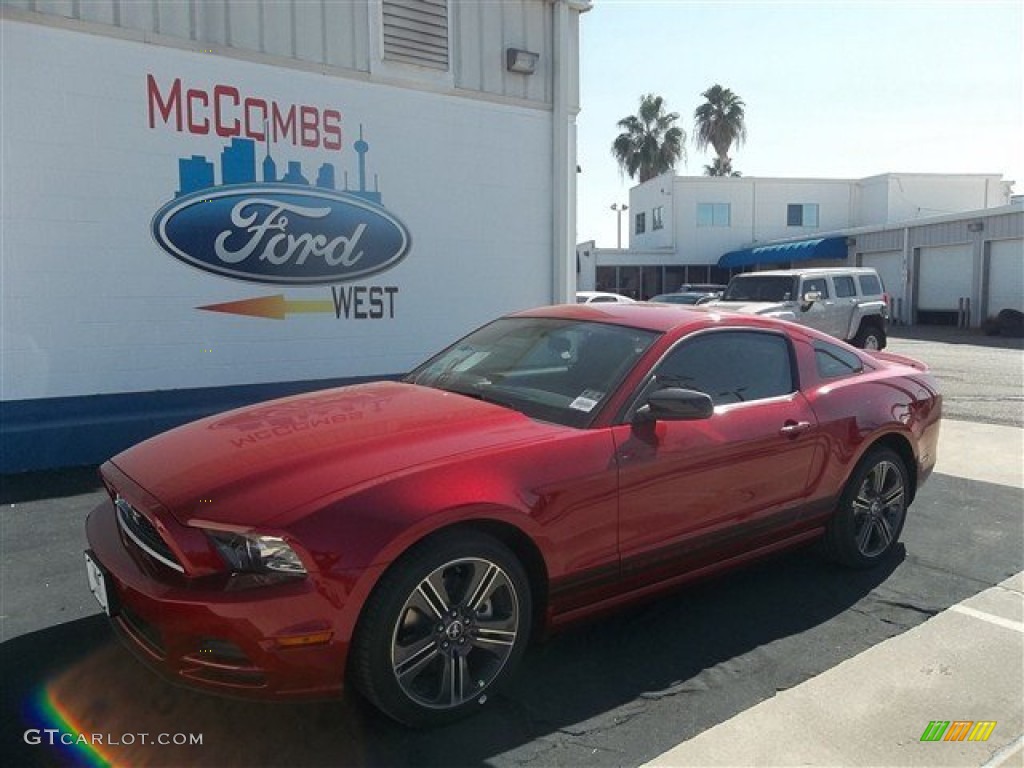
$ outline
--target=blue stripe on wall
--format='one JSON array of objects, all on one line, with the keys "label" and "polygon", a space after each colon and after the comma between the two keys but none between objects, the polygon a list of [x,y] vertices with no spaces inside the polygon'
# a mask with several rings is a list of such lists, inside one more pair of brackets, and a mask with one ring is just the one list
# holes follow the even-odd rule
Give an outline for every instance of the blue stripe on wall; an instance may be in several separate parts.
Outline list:
[{"label": "blue stripe on wall", "polygon": [[398,379],[400,375],[219,387],[10,401],[0,402],[0,475],[35,470],[98,464],[136,443],[158,433],[205,416],[261,401],[311,391],[383,379]]}]

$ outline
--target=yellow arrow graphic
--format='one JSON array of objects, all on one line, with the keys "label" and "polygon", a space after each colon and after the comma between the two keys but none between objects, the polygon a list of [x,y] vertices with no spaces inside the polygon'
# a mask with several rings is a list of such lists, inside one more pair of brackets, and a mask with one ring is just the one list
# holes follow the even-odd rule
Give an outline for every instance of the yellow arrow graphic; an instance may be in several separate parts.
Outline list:
[{"label": "yellow arrow graphic", "polygon": [[306,313],[335,313],[334,301],[328,300],[286,300],[282,294],[268,296],[197,307],[202,310],[248,316],[282,320],[289,314]]}]

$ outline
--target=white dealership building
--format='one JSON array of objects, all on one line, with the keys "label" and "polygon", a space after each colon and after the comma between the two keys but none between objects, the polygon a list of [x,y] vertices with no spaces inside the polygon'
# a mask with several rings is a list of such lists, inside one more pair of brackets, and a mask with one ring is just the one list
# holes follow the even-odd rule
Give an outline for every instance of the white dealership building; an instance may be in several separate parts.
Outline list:
[{"label": "white dealership building", "polygon": [[2,120],[2,335],[0,339],[0,472],[101,461],[132,442],[192,418],[256,399],[366,378],[399,376],[441,346],[502,312],[569,299],[574,288],[576,150],[580,14],[590,9],[589,0],[505,0],[501,3],[410,0],[200,2],[4,0],[0,17]]},{"label": "white dealership building", "polygon": [[606,290],[643,298],[675,290],[684,283],[725,283],[734,271],[807,265],[876,267],[891,298],[894,320],[905,323],[968,321],[973,327],[1002,309],[1021,309],[1024,304],[1024,207],[1011,196],[1013,183],[996,174],[959,175],[891,173],[860,179],[834,179],[678,176],[668,172],[631,189],[628,207],[629,248],[597,248],[593,241],[577,245],[579,288]]}]

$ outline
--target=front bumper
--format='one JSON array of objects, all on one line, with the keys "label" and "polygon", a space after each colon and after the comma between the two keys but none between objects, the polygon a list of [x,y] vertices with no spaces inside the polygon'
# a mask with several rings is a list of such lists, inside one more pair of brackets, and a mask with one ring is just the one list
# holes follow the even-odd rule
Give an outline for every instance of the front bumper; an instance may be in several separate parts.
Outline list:
[{"label": "front bumper", "polygon": [[92,558],[108,573],[112,624],[123,641],[142,661],[172,682],[228,695],[255,698],[321,698],[336,695],[342,687],[349,637],[337,620],[342,612],[338,594],[343,592],[318,583],[312,574],[301,581],[231,591],[223,578],[189,579],[147,556],[122,534],[110,499],[93,509],[85,525]]}]

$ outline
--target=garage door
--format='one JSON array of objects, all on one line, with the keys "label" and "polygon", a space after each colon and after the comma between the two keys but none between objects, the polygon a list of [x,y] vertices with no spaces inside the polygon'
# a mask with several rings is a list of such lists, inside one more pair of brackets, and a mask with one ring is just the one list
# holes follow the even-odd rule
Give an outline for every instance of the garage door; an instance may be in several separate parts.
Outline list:
[{"label": "garage door", "polygon": [[[903,271],[903,259],[901,250],[875,253],[863,254],[862,259],[862,266],[875,268],[882,281],[885,291],[889,294],[895,312],[899,312],[899,307],[905,303],[905,283]],[[905,319],[900,316],[896,319]]]},{"label": "garage door", "polygon": [[1002,309],[1010,308],[1024,311],[1024,240],[995,241],[991,243],[990,258],[988,314],[995,315]]},{"label": "garage door", "polygon": [[969,244],[962,245],[922,248],[920,253],[919,272],[919,282],[918,309],[926,311],[957,311],[960,297],[968,297],[972,296],[973,276],[973,246]]}]

